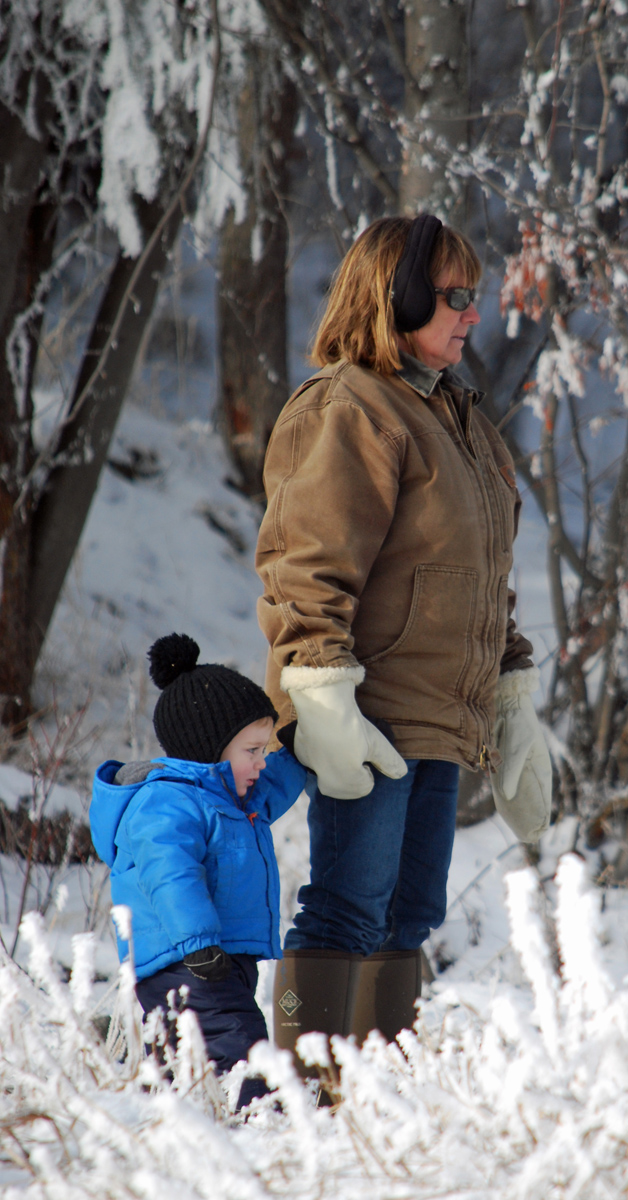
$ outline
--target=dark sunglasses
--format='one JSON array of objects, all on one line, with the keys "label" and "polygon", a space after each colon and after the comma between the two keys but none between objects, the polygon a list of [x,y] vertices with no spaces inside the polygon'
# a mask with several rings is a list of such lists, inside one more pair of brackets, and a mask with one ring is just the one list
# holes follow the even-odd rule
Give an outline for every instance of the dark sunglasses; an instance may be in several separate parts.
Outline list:
[{"label": "dark sunglasses", "polygon": [[464,311],[473,303],[477,289],[468,287],[453,287],[445,289],[435,287],[435,292],[445,297],[447,305],[453,310],[459,312]]}]

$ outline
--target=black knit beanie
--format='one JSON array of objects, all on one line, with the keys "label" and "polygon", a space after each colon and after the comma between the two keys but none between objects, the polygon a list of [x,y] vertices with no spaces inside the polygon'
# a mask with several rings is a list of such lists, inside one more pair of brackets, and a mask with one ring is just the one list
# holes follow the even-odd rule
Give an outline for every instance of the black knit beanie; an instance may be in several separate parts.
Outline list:
[{"label": "black knit beanie", "polygon": [[442,226],[442,222],[432,214],[422,213],[413,220],[409,230],[404,249],[396,269],[393,281],[392,302],[396,328],[399,333],[411,332],[424,326],[432,319],[436,305],[436,293],[429,272],[430,263],[434,241]]},{"label": "black knit beanie", "polygon": [[259,686],[236,671],[218,664],[196,665],[200,650],[195,641],[186,635],[173,634],[157,639],[148,652],[151,679],[162,691],[154,710],[153,723],[158,740],[169,757],[208,763],[218,762],[226,746],[248,724],[269,717],[275,722],[279,717],[267,695]]}]

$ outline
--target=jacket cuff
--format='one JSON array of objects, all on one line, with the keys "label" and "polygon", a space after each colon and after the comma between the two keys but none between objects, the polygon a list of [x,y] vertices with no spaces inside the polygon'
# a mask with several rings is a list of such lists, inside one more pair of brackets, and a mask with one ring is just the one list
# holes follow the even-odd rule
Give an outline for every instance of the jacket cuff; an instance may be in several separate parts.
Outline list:
[{"label": "jacket cuff", "polygon": [[314,668],[306,666],[287,666],[282,669],[280,681],[280,687],[285,692],[296,691],[327,686],[343,682],[353,683],[357,686],[364,681],[365,675],[364,667],[356,664],[351,666]]},{"label": "jacket cuff", "polygon": [[515,699],[524,694],[530,694],[538,689],[540,682],[540,673],[537,667],[526,669],[509,671],[500,676],[496,687],[495,698],[502,700]]}]

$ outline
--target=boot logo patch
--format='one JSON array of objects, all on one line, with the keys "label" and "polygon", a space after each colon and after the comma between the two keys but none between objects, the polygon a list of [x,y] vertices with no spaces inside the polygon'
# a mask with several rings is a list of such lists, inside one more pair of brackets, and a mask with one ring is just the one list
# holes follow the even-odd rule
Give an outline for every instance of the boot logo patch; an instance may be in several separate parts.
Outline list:
[{"label": "boot logo patch", "polygon": [[292,1016],[302,1004],[302,1002],[291,989],[288,989],[278,1001],[279,1005],[287,1016]]}]

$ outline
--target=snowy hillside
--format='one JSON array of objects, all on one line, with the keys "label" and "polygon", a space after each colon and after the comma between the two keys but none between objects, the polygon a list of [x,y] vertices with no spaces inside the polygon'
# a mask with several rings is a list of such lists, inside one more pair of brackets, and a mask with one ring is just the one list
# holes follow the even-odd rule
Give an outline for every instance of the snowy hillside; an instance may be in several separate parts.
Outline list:
[{"label": "snowy hillside", "polygon": [[265,645],[254,618],[259,585],[251,562],[258,528],[255,509],[226,483],[230,469],[218,435],[198,420],[179,424],[157,419],[137,408],[126,407],[108,457],[118,468],[106,467],[67,584],[47,640],[37,682],[36,703],[47,704],[53,687],[63,710],[89,704],[87,723],[95,732],[89,761],[94,765],[104,757],[157,752],[150,717],[158,693],[148,681],[146,652],[153,639],[174,630],[193,634],[201,646],[203,660],[229,663],[263,682]]}]

